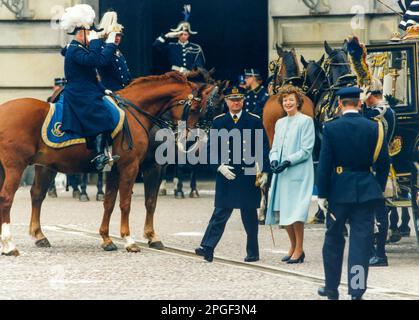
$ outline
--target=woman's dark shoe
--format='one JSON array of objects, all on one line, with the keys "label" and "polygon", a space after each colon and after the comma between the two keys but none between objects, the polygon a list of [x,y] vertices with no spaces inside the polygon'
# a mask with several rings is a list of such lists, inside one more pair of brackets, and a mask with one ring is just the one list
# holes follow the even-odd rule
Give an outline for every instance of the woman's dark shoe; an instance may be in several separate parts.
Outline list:
[{"label": "woman's dark shoe", "polygon": [[291,258],[291,256],[287,255],[285,256],[280,260],[283,262],[288,262]]},{"label": "woman's dark shoe", "polygon": [[287,261],[287,264],[294,264],[303,263],[305,258],[305,253],[303,252],[301,256],[297,259],[291,259]]}]

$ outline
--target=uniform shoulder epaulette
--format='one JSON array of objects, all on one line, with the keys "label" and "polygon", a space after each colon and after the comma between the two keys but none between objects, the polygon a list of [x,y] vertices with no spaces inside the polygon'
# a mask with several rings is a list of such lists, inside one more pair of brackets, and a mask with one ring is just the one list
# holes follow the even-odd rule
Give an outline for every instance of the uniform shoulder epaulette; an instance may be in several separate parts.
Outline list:
[{"label": "uniform shoulder epaulette", "polygon": [[224,116],[226,113],[221,113],[223,114],[217,115],[217,116],[212,119],[215,120]]},{"label": "uniform shoulder epaulette", "polygon": [[250,112],[248,112],[249,114],[250,115],[259,119],[261,119],[261,117],[260,116]]}]

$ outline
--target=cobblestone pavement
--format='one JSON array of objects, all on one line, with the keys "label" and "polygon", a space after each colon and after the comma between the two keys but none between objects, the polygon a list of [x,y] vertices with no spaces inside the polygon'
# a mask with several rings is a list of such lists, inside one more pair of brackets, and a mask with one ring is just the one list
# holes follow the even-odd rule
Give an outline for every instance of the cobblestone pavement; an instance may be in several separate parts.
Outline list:
[{"label": "cobblestone pavement", "polygon": [[[162,252],[145,248],[139,254],[130,254],[125,251],[122,242],[116,238],[115,242],[120,250],[113,252],[104,252],[100,247],[100,238],[97,231],[102,217],[102,203],[94,201],[95,189],[89,186],[88,191],[92,201],[85,203],[72,199],[71,194],[60,190],[57,199],[46,198],[43,208],[42,223],[46,234],[53,247],[48,249],[36,248],[31,238],[27,235],[30,212],[29,188],[25,187],[18,190],[12,212],[12,230],[15,242],[21,253],[19,258],[0,257],[0,299],[7,299],[241,299],[319,299],[316,293],[318,286],[322,283],[323,273],[321,250],[325,227],[318,225],[307,225],[305,235],[306,263],[298,265],[288,265],[280,262],[280,258],[287,252],[288,244],[285,230],[274,229],[276,247],[273,244],[269,227],[261,225],[259,237],[260,241],[261,261],[255,264],[245,264],[241,263],[245,255],[245,232],[238,213],[233,215],[228,224],[224,235],[215,253],[216,257],[241,262],[236,264],[219,261],[210,264],[195,256],[179,254],[168,250]],[[198,246],[213,209],[213,182],[202,182],[197,185],[201,190],[201,198],[177,200],[171,194],[159,198],[155,219],[156,231],[166,246],[190,252]],[[419,299],[419,253],[414,234],[409,238],[404,238],[398,244],[388,245],[389,267],[370,269],[369,288],[365,299]],[[131,220],[131,231],[136,240],[145,243],[142,234],[145,217],[143,186],[137,183],[134,193]],[[119,209],[114,212],[111,223],[111,233],[119,236]],[[341,289],[341,297],[347,299],[345,285]],[[260,266],[258,270],[252,269],[253,265]],[[346,283],[346,274],[341,278]],[[312,214],[316,210],[313,202]]]}]

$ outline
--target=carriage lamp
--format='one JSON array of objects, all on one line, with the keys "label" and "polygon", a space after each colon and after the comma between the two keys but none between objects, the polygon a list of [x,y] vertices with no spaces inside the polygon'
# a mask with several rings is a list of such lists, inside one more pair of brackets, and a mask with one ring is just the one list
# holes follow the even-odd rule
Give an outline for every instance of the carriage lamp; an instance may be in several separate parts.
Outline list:
[{"label": "carriage lamp", "polygon": [[32,19],[34,16],[34,14],[29,8],[28,0],[1,0],[0,4],[0,8],[4,5],[10,12],[14,13],[17,19],[25,20],[26,19]]},{"label": "carriage lamp", "polygon": [[392,83],[392,96],[394,97],[396,96],[397,82],[397,78],[400,76],[398,72],[398,69],[394,68],[392,68],[391,70],[390,68],[390,73],[389,73],[393,80]]}]

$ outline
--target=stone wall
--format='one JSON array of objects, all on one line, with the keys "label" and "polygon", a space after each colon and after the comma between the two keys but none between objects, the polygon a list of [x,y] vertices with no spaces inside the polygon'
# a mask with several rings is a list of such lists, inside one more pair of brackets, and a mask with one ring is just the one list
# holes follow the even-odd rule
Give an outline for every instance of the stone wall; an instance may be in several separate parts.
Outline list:
[{"label": "stone wall", "polygon": [[[311,14],[309,8],[305,6],[302,0],[269,0],[269,55],[271,60],[277,58],[275,42],[287,48],[296,48],[298,54],[303,55],[308,59],[319,59],[324,52],[323,44],[326,39],[333,47],[341,46],[344,39],[349,35],[358,35],[362,42],[369,44],[386,42],[390,39],[393,32],[398,31],[398,24],[401,18],[374,0],[323,0],[330,9],[328,13],[318,14]],[[387,1],[395,10],[400,11],[397,5],[391,1]]]},{"label": "stone wall", "polygon": [[54,78],[64,77],[63,63],[64,61],[60,54],[61,47],[69,41],[69,37],[64,32],[53,27],[51,20],[58,12],[64,8],[83,2],[91,4],[98,9],[98,0],[89,1],[73,0],[27,0],[32,17],[25,19],[19,19],[4,6],[0,7],[0,104],[11,99],[26,97],[31,97],[45,100],[51,93]]}]

